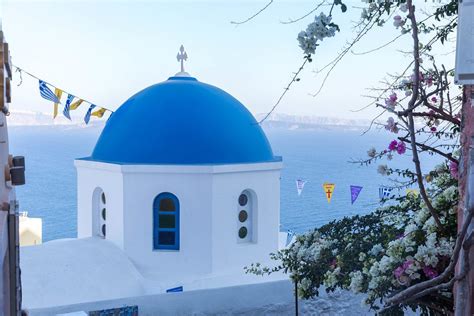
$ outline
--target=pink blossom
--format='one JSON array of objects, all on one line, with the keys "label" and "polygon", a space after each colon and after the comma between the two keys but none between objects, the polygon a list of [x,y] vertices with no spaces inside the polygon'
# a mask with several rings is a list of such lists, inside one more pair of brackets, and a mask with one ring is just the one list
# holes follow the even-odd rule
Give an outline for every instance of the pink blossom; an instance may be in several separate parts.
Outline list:
[{"label": "pink blossom", "polygon": [[436,96],[433,96],[431,99],[432,102],[437,103],[437,101],[438,101]]},{"label": "pink blossom", "polygon": [[394,270],[394,274],[397,279],[400,279],[405,272],[414,262],[413,260],[406,260],[402,265],[398,267]]},{"label": "pink blossom", "polygon": [[403,264],[402,266],[404,270],[408,269],[414,262],[413,260],[406,260]]},{"label": "pink blossom", "polygon": [[393,117],[389,117],[387,121],[387,124],[385,125],[385,129],[389,131],[394,133],[398,133],[399,129],[396,122],[394,121]]},{"label": "pink blossom", "polygon": [[458,171],[458,163],[454,162],[455,161],[450,161],[449,164],[450,173],[453,178],[458,179],[459,174]]},{"label": "pink blossom", "polygon": [[394,141],[391,141],[388,147],[389,150],[392,151],[396,150],[397,148],[398,143],[397,140],[392,140]]},{"label": "pink blossom", "polygon": [[385,99],[385,103],[387,107],[394,108],[396,104],[398,98],[396,93],[394,92],[388,97],[390,98]]},{"label": "pink blossom", "polygon": [[427,86],[430,87],[433,85],[433,80],[430,76],[426,81]]},{"label": "pink blossom", "polygon": [[405,23],[405,21],[403,21],[400,15],[395,15],[393,19],[394,19],[393,25],[397,28],[398,28],[404,25]]},{"label": "pink blossom", "polygon": [[394,271],[394,274],[397,279],[401,277],[404,272],[404,270],[402,266],[397,267]]},{"label": "pink blossom", "polygon": [[397,149],[397,153],[400,154],[404,154],[406,151],[406,146],[404,142],[400,141],[399,143],[398,141]]},{"label": "pink blossom", "polygon": [[433,126],[429,129],[433,132],[436,132],[437,130],[438,129],[434,126]]},{"label": "pink blossom", "polygon": [[438,272],[433,268],[429,266],[425,266],[423,269],[425,276],[431,279],[432,279],[438,276]]}]

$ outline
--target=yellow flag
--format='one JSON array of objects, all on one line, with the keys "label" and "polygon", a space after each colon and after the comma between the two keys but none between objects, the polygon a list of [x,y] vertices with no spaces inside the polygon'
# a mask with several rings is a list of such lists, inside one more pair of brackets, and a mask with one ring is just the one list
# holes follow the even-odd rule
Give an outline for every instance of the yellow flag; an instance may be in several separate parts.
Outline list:
[{"label": "yellow flag", "polygon": [[[55,88],[55,94],[58,99],[59,100],[60,100],[62,95],[63,91],[57,88]],[[53,119],[56,118],[56,117],[58,113],[58,104],[60,103],[54,103],[53,118]]]},{"label": "yellow flag", "polygon": [[100,109],[92,113],[91,116],[95,116],[99,118],[103,117],[103,116],[106,111],[106,109],[104,108],[100,108]]},{"label": "yellow flag", "polygon": [[413,197],[417,197],[419,193],[418,189],[406,189],[406,195],[409,196],[407,195],[412,195]]},{"label": "yellow flag", "polygon": [[82,101],[84,100],[80,99],[74,102],[70,105],[69,110],[75,110],[84,102]]},{"label": "yellow flag", "polygon": [[328,201],[329,204],[330,202],[335,188],[335,184],[329,183],[324,183],[323,186],[324,191],[327,199]]}]

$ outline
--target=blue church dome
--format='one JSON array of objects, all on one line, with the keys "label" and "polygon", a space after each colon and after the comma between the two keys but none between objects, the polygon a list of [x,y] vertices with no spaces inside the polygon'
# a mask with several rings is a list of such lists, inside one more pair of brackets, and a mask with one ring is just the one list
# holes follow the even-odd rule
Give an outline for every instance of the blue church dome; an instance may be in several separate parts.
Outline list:
[{"label": "blue church dome", "polygon": [[200,82],[193,77],[175,76],[162,83],[153,85],[139,92],[126,101],[110,118],[106,124],[89,159],[99,161],[126,164],[226,164],[268,162],[277,160],[263,131],[250,112],[236,99],[219,88]]}]

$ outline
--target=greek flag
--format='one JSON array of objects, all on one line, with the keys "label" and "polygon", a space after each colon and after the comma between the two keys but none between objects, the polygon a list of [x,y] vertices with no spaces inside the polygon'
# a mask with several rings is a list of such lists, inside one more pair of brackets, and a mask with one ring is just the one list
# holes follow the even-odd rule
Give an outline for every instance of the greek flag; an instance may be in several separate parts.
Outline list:
[{"label": "greek flag", "polygon": [[92,112],[92,110],[97,106],[93,104],[92,103],[88,110],[86,114],[85,115],[84,120],[87,125],[89,123]]},{"label": "greek flag", "polygon": [[39,81],[39,87],[41,96],[45,99],[51,101],[55,103],[60,103],[59,99],[58,98],[51,90],[46,84],[44,81],[40,80]]},{"label": "greek flag", "polygon": [[73,95],[69,94],[66,101],[63,112],[63,115],[70,120],[71,120],[70,113],[69,114],[70,108],[71,103],[75,97]]},{"label": "greek flag", "polygon": [[390,194],[392,190],[392,188],[382,187],[380,187],[379,190],[379,198],[382,199],[390,197]]}]

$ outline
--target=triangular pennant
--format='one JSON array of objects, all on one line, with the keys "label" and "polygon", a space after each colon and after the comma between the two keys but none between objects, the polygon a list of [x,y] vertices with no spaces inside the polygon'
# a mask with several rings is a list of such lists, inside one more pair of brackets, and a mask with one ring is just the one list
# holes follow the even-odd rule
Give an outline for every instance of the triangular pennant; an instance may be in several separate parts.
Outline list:
[{"label": "triangular pennant", "polygon": [[357,199],[363,187],[362,186],[358,186],[350,185],[351,197],[351,204],[355,204],[354,203]]},{"label": "triangular pennant", "polygon": [[326,196],[328,203],[330,203],[335,188],[335,184],[329,183],[324,183],[323,186],[324,192]]},{"label": "triangular pennant", "polygon": [[296,184],[298,195],[299,196],[300,196],[304,188],[305,184],[307,181],[299,179],[296,180]]}]

